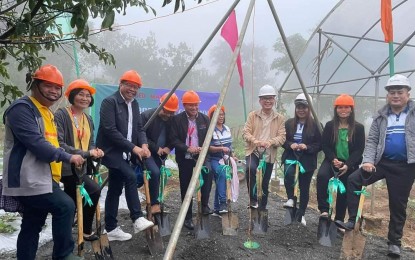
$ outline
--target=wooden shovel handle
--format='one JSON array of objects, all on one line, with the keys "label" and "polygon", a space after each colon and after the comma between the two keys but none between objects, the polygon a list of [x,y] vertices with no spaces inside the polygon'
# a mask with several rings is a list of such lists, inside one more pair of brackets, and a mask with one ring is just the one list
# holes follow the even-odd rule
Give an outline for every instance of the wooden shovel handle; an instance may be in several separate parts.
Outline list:
[{"label": "wooden shovel handle", "polygon": [[294,197],[298,198],[298,192],[299,182],[298,178],[299,180],[299,164],[297,163],[295,167],[295,172],[294,183],[295,181],[294,190]]},{"label": "wooden shovel handle", "polygon": [[145,190],[146,201],[147,215],[148,220],[152,221],[151,220],[152,218],[151,207],[151,199],[149,189],[149,183],[147,178],[147,174],[146,171],[143,171],[143,175]]},{"label": "wooden shovel handle", "polygon": [[81,185],[77,185],[76,188],[76,197],[77,211],[77,215],[78,235],[78,254],[79,256],[83,256],[83,242],[84,244],[83,237],[83,212],[82,197],[80,192],[81,188]]},{"label": "wooden shovel handle", "polygon": [[[359,223],[362,217],[362,213],[364,205],[365,197],[365,195],[364,194],[360,194],[360,196],[358,208],[358,212],[356,217],[355,228],[353,229],[358,230],[359,230],[360,226]],[[362,192],[363,190],[366,186],[363,186],[362,188]],[[360,216],[359,214],[360,212]]]}]

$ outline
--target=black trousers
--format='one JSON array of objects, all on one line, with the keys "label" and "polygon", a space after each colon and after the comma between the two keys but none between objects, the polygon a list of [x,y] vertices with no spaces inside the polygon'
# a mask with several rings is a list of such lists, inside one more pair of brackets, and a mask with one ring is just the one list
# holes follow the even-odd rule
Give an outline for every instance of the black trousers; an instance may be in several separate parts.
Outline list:
[{"label": "black trousers", "polygon": [[[255,202],[257,201],[257,194],[254,189],[256,185],[256,178],[257,168],[259,164],[259,160],[258,156],[253,153],[246,157],[246,172],[245,172],[248,191],[250,197],[250,201]],[[262,192],[263,192],[261,204],[258,206],[262,209],[266,209],[268,198],[269,190],[269,184],[274,164],[272,163],[266,163],[266,169],[263,177],[262,184]]]},{"label": "black trousers", "polygon": [[361,169],[356,170],[349,178],[347,186],[349,219],[351,221],[355,221],[357,213],[359,200],[360,196],[355,194],[354,191],[361,190],[362,185],[369,185],[377,181],[385,178],[389,196],[389,202],[390,218],[388,236],[389,244],[401,246],[401,240],[406,219],[406,211],[408,199],[415,177],[415,164],[407,164],[406,162],[398,161],[393,161],[383,158],[376,166],[376,172],[372,173],[372,174],[365,172]]},{"label": "black trousers", "polygon": [[[331,166],[331,162],[325,159],[322,163],[319,169],[317,176],[317,189],[318,209],[322,212],[329,212],[329,204],[327,201],[328,197],[327,188],[328,190],[328,185],[330,178],[334,176],[334,174]],[[345,216],[347,207],[347,192],[342,194],[338,191],[336,201],[335,220],[344,221]],[[347,180],[353,170],[349,170],[339,178],[346,187],[347,184]]]},{"label": "black trousers", "polygon": [[[181,197],[182,202],[183,202],[193,173],[193,169],[197,163],[192,159],[182,159],[180,160],[176,160],[178,164],[180,185]],[[204,183],[201,189],[201,202],[202,206],[208,206],[209,202],[209,196],[211,191],[213,176],[211,169],[209,169],[209,173],[205,174],[202,174]],[[185,219],[188,220],[192,219],[192,200],[191,200]],[[199,187],[196,185],[196,189]]]},{"label": "black trousers", "polygon": [[[85,234],[92,234],[92,225],[95,213],[96,206],[99,200],[100,194],[100,189],[99,185],[88,176],[83,176],[84,187],[92,200],[93,204],[91,207],[87,202],[85,206],[85,199],[83,199],[82,206],[83,204],[83,230]],[[76,205],[76,185],[77,177],[72,175],[70,176],[62,176],[61,181],[64,185],[64,192],[71,197]]]},{"label": "black trousers", "polygon": [[[309,199],[309,195],[310,185],[314,171],[314,170],[302,173],[299,173],[299,187],[300,195],[299,212],[303,216],[308,205]],[[286,191],[288,199],[294,199],[295,172],[296,166],[294,165],[290,165],[284,164],[284,184]]]}]

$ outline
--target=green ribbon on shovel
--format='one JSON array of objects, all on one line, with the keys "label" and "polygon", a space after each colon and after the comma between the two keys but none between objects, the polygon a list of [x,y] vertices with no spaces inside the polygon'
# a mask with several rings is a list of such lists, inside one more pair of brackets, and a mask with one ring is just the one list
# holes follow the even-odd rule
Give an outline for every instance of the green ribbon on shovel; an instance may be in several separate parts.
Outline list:
[{"label": "green ribbon on shovel", "polygon": [[[266,170],[266,167],[265,154],[263,154],[262,157],[259,162],[257,169],[257,171],[262,170],[262,174],[263,176]],[[256,182],[253,188],[253,194],[255,197],[257,187],[257,183]]]},{"label": "green ribbon on shovel", "polygon": [[[359,191],[355,191],[353,192],[357,195],[361,195],[360,196],[362,195],[369,198],[370,194],[367,190],[365,186],[361,188],[363,189]],[[358,209],[358,211],[356,217],[356,224],[358,221],[361,217],[362,213],[361,209]]]},{"label": "green ribbon on shovel", "polygon": [[232,168],[228,165],[224,164],[226,165],[219,165],[219,169],[218,167],[220,173],[225,172],[226,180],[231,180],[232,178],[232,173],[231,175]]},{"label": "green ribbon on shovel", "polygon": [[80,193],[83,199],[84,197],[85,199],[84,207],[87,203],[88,203],[91,208],[93,205],[93,203],[89,195],[84,186],[85,183],[81,183],[83,184],[80,187]]},{"label": "green ribbon on shovel", "polygon": [[204,184],[203,176],[201,175],[209,173],[209,169],[205,166],[202,166],[201,171],[201,173],[199,175],[199,186],[197,190],[198,192]]},{"label": "green ribbon on shovel", "polygon": [[169,168],[166,168],[163,164],[160,169],[161,184],[160,186],[158,200],[161,203],[165,202],[164,201],[164,191],[166,184],[167,186],[168,178],[172,176],[172,174]]},{"label": "green ribbon on shovel", "polygon": [[287,159],[286,161],[285,159],[285,164],[289,165],[288,166],[286,172],[283,174],[285,175],[287,174],[288,168],[292,166],[292,165],[296,165],[297,163],[299,166],[299,170],[301,174],[302,172],[302,174],[306,172],[304,168],[301,163],[297,160],[291,160]]},{"label": "green ribbon on shovel", "polygon": [[333,193],[335,193],[339,192],[340,194],[344,194],[346,191],[346,189],[344,185],[340,179],[332,177],[329,181],[327,190],[328,196],[327,202],[331,205],[332,205],[333,201]]},{"label": "green ribbon on shovel", "polygon": [[151,179],[151,172],[148,170],[144,170],[143,173],[144,174],[146,175],[146,179],[149,180]]},{"label": "green ribbon on shovel", "polygon": [[97,172],[94,173],[94,179],[95,177],[98,181],[98,186],[99,184],[100,188],[103,182],[102,176],[101,173]]}]

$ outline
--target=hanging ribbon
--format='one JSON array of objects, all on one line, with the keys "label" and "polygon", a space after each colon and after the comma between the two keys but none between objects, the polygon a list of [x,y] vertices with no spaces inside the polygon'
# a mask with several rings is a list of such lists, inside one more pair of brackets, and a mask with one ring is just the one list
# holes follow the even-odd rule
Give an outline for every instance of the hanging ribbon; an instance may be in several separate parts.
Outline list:
[{"label": "hanging ribbon", "polygon": [[302,174],[306,172],[304,168],[301,163],[297,160],[291,160],[287,159],[286,161],[285,159],[285,164],[289,165],[288,166],[285,173],[283,174],[286,175],[289,168],[290,167],[293,165],[294,165],[298,164],[299,166],[299,170],[301,174],[302,172]]},{"label": "hanging ribbon", "polygon": [[334,199],[333,197],[333,193],[337,194],[338,191],[340,194],[344,194],[346,191],[346,189],[344,185],[340,179],[332,177],[329,181],[327,190],[328,196],[327,202],[331,205],[332,205]]},{"label": "hanging ribbon", "polygon": [[93,203],[89,195],[84,186],[85,183],[81,183],[83,184],[80,187],[80,193],[83,199],[84,197],[85,199],[84,206],[86,206],[87,202],[91,208],[93,205]]},{"label": "hanging ribbon", "polygon": [[98,186],[99,184],[100,188],[103,182],[102,176],[101,173],[99,173],[98,171],[94,173],[94,178],[96,178],[98,182]]},{"label": "hanging ribbon", "polygon": [[262,174],[264,174],[266,170],[266,166],[265,157],[264,154],[259,162],[257,169],[257,171],[262,170]]},{"label": "hanging ribbon", "polygon": [[209,173],[209,169],[205,166],[202,166],[201,171],[201,173],[199,175],[199,186],[197,190],[198,192],[204,184],[203,176],[201,175]]},{"label": "hanging ribbon", "polygon": [[172,174],[170,170],[163,165],[162,165],[160,169],[161,180],[158,199],[159,202],[162,203],[164,202],[164,191],[166,184],[167,186],[168,179]]},{"label": "hanging ribbon", "polygon": [[149,180],[151,179],[151,174],[150,176],[151,172],[148,170],[144,170],[143,173],[144,174],[146,175],[146,179]]},{"label": "hanging ribbon", "polygon": [[226,180],[231,180],[232,178],[232,173],[231,175],[232,170],[231,166],[226,164],[224,165],[219,165],[218,169],[220,174],[222,174],[224,171],[226,178]]}]

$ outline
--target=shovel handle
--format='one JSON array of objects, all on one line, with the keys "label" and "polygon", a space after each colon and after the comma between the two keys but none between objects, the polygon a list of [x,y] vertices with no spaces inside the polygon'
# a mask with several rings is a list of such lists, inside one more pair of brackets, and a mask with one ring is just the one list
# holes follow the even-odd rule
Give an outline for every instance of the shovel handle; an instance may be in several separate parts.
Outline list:
[{"label": "shovel handle", "polygon": [[295,181],[294,190],[294,197],[298,198],[296,197],[298,197],[299,179],[299,164],[297,163],[295,167],[295,172],[294,183]]},{"label": "shovel handle", "polygon": [[76,195],[77,215],[78,235],[78,256],[83,256],[83,243],[84,245],[83,236],[83,215],[82,196],[80,192],[81,186],[82,185],[77,185],[76,188]]},{"label": "shovel handle", "polygon": [[[355,230],[359,230],[360,227],[359,222],[361,221],[363,208],[364,206],[365,196],[364,194],[360,194],[360,196],[358,208],[357,215],[356,214]],[[363,191],[366,186],[362,186],[362,191]]]},{"label": "shovel handle", "polygon": [[144,170],[143,175],[145,190],[146,201],[147,215],[148,220],[152,221],[151,220],[152,218],[151,209],[151,199],[149,189],[149,183],[147,177],[146,170]]}]

